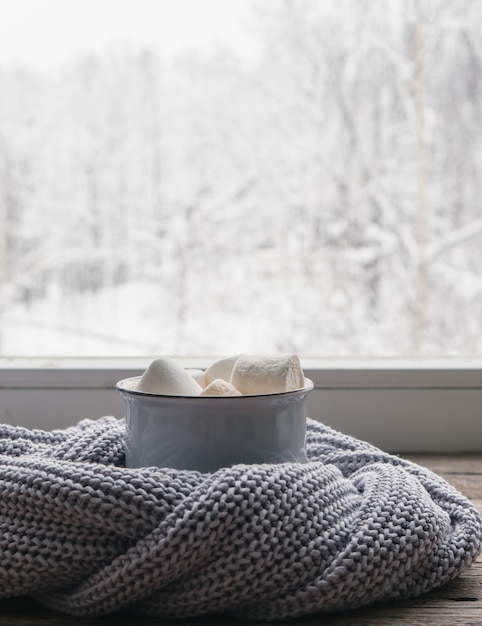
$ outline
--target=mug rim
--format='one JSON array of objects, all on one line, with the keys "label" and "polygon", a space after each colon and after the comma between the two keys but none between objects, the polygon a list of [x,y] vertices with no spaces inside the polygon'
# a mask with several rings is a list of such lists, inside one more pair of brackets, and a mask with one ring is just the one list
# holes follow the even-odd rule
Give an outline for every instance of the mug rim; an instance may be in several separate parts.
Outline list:
[{"label": "mug rim", "polygon": [[141,379],[141,375],[121,379],[116,384],[116,388],[119,392],[124,393],[131,394],[135,396],[143,396],[151,398],[165,398],[167,399],[180,398],[187,401],[192,400],[212,400],[216,401],[220,400],[241,401],[244,399],[282,397],[288,397],[303,393],[307,393],[313,390],[314,384],[312,380],[308,378],[304,378],[306,383],[304,387],[299,388],[287,391],[261,394],[245,394],[237,396],[212,396],[165,394],[161,394],[143,391],[124,386],[128,382]]}]

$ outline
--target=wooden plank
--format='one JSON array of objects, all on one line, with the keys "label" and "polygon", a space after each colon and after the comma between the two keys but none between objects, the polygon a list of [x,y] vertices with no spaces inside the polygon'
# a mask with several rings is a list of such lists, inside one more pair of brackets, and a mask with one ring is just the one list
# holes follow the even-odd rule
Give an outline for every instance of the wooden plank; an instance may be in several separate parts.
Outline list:
[{"label": "wooden plank", "polygon": [[482,475],[482,463],[480,454],[427,454],[412,453],[408,454],[402,454],[401,456],[430,469],[435,472],[442,475],[463,474],[473,474]]}]

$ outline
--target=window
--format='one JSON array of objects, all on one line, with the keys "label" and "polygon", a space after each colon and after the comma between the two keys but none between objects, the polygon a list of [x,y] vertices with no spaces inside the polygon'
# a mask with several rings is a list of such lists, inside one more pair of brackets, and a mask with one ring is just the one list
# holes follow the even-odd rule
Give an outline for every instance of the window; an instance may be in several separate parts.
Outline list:
[{"label": "window", "polygon": [[[482,239],[481,180],[482,138],[480,128],[482,4],[474,0],[197,0],[0,0],[0,355],[4,355],[0,396],[5,399],[3,420],[25,422],[42,406],[40,425],[59,426],[74,397],[87,416],[115,405],[112,388],[117,376],[144,368],[146,355],[177,354],[190,363],[204,356],[245,352],[299,352],[317,384],[315,416],[338,415],[334,424],[391,448],[413,446],[473,449],[478,436],[479,373],[482,350],[482,283],[479,270]],[[463,405],[465,418],[456,424],[451,417]],[[364,414],[358,432],[356,407]]]},{"label": "window", "polygon": [[354,0],[221,1],[207,0],[22,0],[0,3],[1,294],[1,352],[6,355],[125,355],[295,351],[305,355],[372,356],[429,355],[476,355],[482,353],[482,284],[479,270],[482,239],[480,97],[482,52],[479,45],[482,5],[476,0],[376,0],[367,4]]}]

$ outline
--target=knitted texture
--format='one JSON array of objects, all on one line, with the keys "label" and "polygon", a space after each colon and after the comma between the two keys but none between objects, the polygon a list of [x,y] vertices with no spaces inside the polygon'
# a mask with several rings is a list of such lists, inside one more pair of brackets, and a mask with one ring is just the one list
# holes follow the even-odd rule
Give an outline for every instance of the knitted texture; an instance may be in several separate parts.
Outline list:
[{"label": "knitted texture", "polygon": [[454,578],[472,563],[480,550],[481,517],[467,499],[432,472],[308,419],[306,464],[238,465],[209,474],[156,468],[128,469],[124,468],[124,423],[109,416],[96,421],[90,419],[63,431],[47,432],[3,425],[0,429],[0,598],[30,593],[48,606],[79,616],[99,616],[122,608],[162,617],[182,617],[220,613],[265,620],[284,619],[322,612],[349,609],[388,599],[414,597]]}]

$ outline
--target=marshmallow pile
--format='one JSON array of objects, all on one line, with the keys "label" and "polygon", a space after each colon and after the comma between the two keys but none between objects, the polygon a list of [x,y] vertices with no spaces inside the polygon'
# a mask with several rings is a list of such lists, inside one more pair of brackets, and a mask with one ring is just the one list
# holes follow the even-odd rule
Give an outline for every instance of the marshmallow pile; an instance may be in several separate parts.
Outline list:
[{"label": "marshmallow pile", "polygon": [[141,377],[136,387],[138,391],[154,394],[165,395],[194,396],[233,396],[270,394],[296,390],[307,386],[298,356],[294,354],[276,357],[272,356],[257,356],[242,354],[221,359],[209,366],[206,370],[194,369],[185,369],[172,358],[162,357],[154,360]]}]

